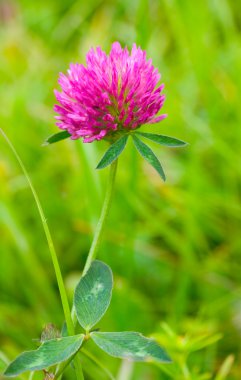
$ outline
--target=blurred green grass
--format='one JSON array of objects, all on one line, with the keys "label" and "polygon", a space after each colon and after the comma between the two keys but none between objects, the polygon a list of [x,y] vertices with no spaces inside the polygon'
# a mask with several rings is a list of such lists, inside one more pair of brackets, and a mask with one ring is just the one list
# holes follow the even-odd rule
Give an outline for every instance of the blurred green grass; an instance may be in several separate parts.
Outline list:
[{"label": "blurred green grass", "polygon": [[[106,148],[105,143],[84,145],[80,142],[63,142],[47,148],[40,147],[45,138],[56,131],[52,109],[54,102],[53,89],[57,87],[58,71],[66,71],[70,62],[84,62],[86,52],[92,46],[100,45],[108,51],[112,42],[116,40],[130,47],[134,41],[141,45],[162,73],[167,99],[164,109],[170,116],[158,125],[144,127],[143,130],[168,134],[187,141],[191,144],[183,150],[172,150],[152,145],[167,173],[167,183],[162,183],[154,171],[141,160],[129,145],[120,160],[115,197],[99,257],[111,265],[115,276],[115,288],[112,305],[102,324],[110,329],[142,330],[145,334],[154,334],[172,350],[170,340],[160,326],[163,321],[167,322],[179,337],[221,333],[222,339],[194,354],[187,361],[194,370],[191,379],[196,379],[195,368],[201,373],[210,373],[212,380],[227,356],[233,354],[235,358],[228,380],[240,379],[241,294],[241,245],[240,166],[241,134],[240,130],[241,112],[239,93],[241,86],[240,68],[241,48],[241,7],[239,2],[228,0],[206,0],[196,3],[186,0],[82,1],[2,1],[0,3],[0,60],[1,94],[0,125],[11,139],[28,169],[43,204],[61,261],[70,296],[85,261],[95,224],[99,214],[108,171],[97,172],[93,169]],[[39,217],[29,189],[18,165],[4,140],[0,137],[0,343],[0,349],[11,360],[20,350],[33,348],[32,338],[38,338],[44,324],[51,321],[60,327],[63,317],[52,266]],[[130,379],[146,380],[169,379],[159,368],[137,364]],[[106,366],[118,373],[119,361],[103,356]],[[93,368],[89,378],[104,379],[104,375]]]}]

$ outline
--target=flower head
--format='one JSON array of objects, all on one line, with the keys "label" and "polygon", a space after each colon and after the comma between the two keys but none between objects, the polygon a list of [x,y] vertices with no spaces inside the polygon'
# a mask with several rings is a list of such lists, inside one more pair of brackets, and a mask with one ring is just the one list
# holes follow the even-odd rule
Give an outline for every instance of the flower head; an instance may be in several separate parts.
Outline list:
[{"label": "flower head", "polygon": [[59,82],[63,92],[55,90],[55,94],[60,105],[55,105],[54,110],[59,114],[56,118],[58,127],[69,132],[72,139],[83,138],[84,143],[107,138],[113,139],[121,133],[136,129],[142,125],[155,123],[165,118],[165,114],[156,116],[163,105],[165,97],[162,93],[164,85],[157,86],[160,76],[157,69],[152,65],[152,61],[146,59],[146,53],[134,44],[130,53],[127,48],[122,49],[120,43],[114,42],[109,55],[102,51],[100,47],[90,49],[86,58],[86,66],[77,63],[70,65],[67,75],[60,73]]}]

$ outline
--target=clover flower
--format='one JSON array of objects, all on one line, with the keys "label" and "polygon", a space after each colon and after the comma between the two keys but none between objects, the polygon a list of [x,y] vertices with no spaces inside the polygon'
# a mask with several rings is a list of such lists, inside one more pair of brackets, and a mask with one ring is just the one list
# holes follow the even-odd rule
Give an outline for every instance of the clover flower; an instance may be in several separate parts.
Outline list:
[{"label": "clover flower", "polygon": [[82,138],[85,143],[104,139],[110,142],[110,146],[98,164],[96,169],[101,169],[111,164],[118,158],[125,148],[128,138],[131,136],[136,149],[147,162],[152,165],[165,181],[165,174],[161,164],[151,148],[143,142],[141,138],[150,140],[158,144],[170,147],[181,147],[187,145],[184,141],[168,136],[138,131],[141,125],[157,123],[165,118],[166,114],[157,115],[161,109],[166,98],[162,93],[164,85],[158,85],[160,75],[157,69],[152,65],[152,61],[146,59],[146,52],[134,44],[130,52],[125,46],[124,50],[118,42],[114,42],[109,55],[102,51],[98,46],[95,51],[92,47],[86,57],[86,66],[79,64],[71,64],[67,74],[60,73],[58,82],[62,89],[61,93],[55,89],[55,94],[59,104],[54,106],[54,110],[59,114],[56,118],[58,120],[56,124],[62,131],[51,136],[42,145],[48,145],[67,138],[76,139]]},{"label": "clover flower", "polygon": [[60,129],[68,131],[72,139],[82,138],[86,143],[107,138],[114,139],[122,133],[139,128],[143,124],[157,123],[168,115],[156,116],[162,107],[166,96],[162,94],[163,84],[156,87],[160,78],[158,71],[152,64],[152,60],[146,60],[146,52],[134,44],[130,53],[127,48],[122,49],[120,43],[114,41],[109,56],[98,46],[95,51],[92,47],[86,57],[86,66],[78,63],[70,65],[67,75],[60,73],[58,84],[62,87],[62,92],[55,90],[55,95],[60,105],[55,105],[54,110],[60,115],[56,116],[57,125]]}]

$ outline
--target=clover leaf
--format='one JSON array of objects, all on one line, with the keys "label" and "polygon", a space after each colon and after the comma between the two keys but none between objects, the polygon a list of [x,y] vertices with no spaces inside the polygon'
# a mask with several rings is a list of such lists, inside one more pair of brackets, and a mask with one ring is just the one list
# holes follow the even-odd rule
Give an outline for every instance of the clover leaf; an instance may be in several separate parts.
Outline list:
[{"label": "clover leaf", "polygon": [[137,332],[107,332],[89,331],[102,318],[109,306],[111,300],[113,284],[113,279],[112,272],[109,266],[98,260],[92,262],[91,266],[85,275],[80,280],[75,290],[74,299],[74,304],[79,324],[85,329],[85,334],[82,334],[54,339],[45,340],[37,350],[29,351],[23,353],[16,358],[7,368],[4,374],[6,376],[16,376],[26,371],[32,371],[45,369],[69,359],[74,356],[82,346],[83,342],[92,339],[100,349],[112,356],[120,358],[126,358],[133,361],[156,361],[166,363],[170,363],[171,359],[162,347],[155,340],[145,337]]}]

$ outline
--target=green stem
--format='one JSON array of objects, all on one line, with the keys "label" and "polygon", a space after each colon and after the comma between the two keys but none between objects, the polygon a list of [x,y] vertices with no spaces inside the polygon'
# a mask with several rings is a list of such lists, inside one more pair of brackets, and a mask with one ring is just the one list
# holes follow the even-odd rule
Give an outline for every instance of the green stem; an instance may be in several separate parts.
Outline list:
[{"label": "green stem", "polygon": [[[80,347],[81,353],[89,359],[97,366],[107,375],[110,380],[115,380],[114,376],[112,374],[96,357],[91,353],[87,350],[81,347],[81,349]],[[73,356],[69,358],[66,362],[62,363],[62,364],[55,374],[54,377],[55,380],[59,379],[62,375],[64,371],[70,364],[73,360],[74,358],[80,351],[77,351]]]},{"label": "green stem", "polygon": [[84,276],[90,267],[90,266],[92,262],[96,257],[97,253],[101,240],[102,237],[105,224],[110,208],[113,195],[114,184],[115,180],[118,160],[115,160],[111,165],[110,169],[109,176],[106,193],[99,220],[96,229],[92,243],[90,248],[85,266],[84,265],[83,276]]},{"label": "green stem", "polygon": [[[69,358],[66,362],[62,363],[60,364],[62,364],[56,373],[55,372],[54,379],[56,380],[63,375],[64,370],[66,369],[75,358],[78,353],[79,355],[79,351],[77,351],[74,355]],[[75,364],[76,366],[76,362],[75,360]]]},{"label": "green stem", "polygon": [[132,376],[134,363],[125,359],[123,359],[120,367],[119,372],[117,376],[117,380],[130,380]]},{"label": "green stem", "polygon": [[86,349],[82,349],[81,352],[87,357],[101,369],[103,370],[110,380],[115,380],[114,376],[112,374],[98,359],[92,354],[87,350]]},{"label": "green stem", "polygon": [[[60,295],[63,309],[67,327],[68,333],[70,335],[74,335],[75,333],[74,325],[72,320],[71,315],[69,304],[60,267],[55,249],[52,238],[43,209],[37,194],[27,171],[23,163],[14,147],[4,131],[0,128],[1,133],[11,149],[21,168],[24,174],[29,185],[36,203],[42,223],[43,227],[46,237],[54,269],[58,285]],[[82,369],[79,361],[76,361],[76,375],[78,380],[84,380]]]}]

